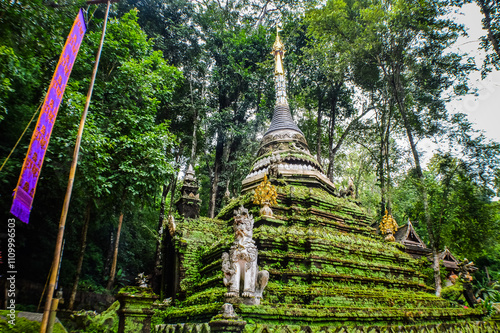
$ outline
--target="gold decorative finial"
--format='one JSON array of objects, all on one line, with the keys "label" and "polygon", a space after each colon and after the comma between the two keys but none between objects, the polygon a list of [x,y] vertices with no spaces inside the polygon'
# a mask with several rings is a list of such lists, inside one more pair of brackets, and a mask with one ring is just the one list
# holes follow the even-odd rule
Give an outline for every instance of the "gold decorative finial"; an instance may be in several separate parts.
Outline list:
[{"label": "gold decorative finial", "polygon": [[274,55],[275,59],[275,74],[284,74],[283,65],[283,60],[285,52],[284,44],[282,42],[279,36],[279,34],[278,27],[276,27],[277,31],[276,32],[276,39],[273,45],[273,48],[271,54]]},{"label": "gold decorative finial", "polygon": [[388,213],[387,208],[385,211],[385,215],[384,215],[379,227],[382,234],[387,235],[385,238],[387,241],[391,241],[391,242],[395,241],[393,234],[398,230],[398,226],[395,219],[389,214]]}]

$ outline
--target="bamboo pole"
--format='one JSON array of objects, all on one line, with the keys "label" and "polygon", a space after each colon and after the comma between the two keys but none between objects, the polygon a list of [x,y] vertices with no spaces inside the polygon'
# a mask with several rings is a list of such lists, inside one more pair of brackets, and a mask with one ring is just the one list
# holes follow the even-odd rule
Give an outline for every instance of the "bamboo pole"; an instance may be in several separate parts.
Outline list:
[{"label": "bamboo pole", "polygon": [[[52,267],[54,268],[58,266],[60,262],[63,241],[66,221],[76,170],[80,146],[85,122],[92,94],[97,71],[105,35],[111,0],[107,0],[107,6],[100,43],[98,50],[91,80],[87,96],[84,110],[82,115],[76,140],[67,188],[60,220],[59,227],[54,254]],[[51,310],[54,291],[56,283],[58,279],[59,269],[52,269],[48,288],[45,306],[39,333],[46,333],[48,327],[49,317]],[[96,2],[88,1],[91,3],[98,3]]]}]

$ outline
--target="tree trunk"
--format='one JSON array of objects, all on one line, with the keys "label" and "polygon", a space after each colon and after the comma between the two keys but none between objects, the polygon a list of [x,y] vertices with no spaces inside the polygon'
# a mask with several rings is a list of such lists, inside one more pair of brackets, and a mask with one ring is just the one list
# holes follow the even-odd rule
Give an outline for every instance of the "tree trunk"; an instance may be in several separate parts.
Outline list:
[{"label": "tree trunk", "polygon": [[317,129],[317,160],[320,165],[322,165],[321,158],[321,154],[322,124],[322,97],[321,90],[318,86],[318,108]]},{"label": "tree trunk", "polygon": [[382,132],[382,134],[380,138],[380,147],[378,166],[378,175],[380,183],[381,196],[380,209],[380,216],[384,216],[386,207],[386,191],[384,165],[384,156],[385,137]]},{"label": "tree trunk", "polygon": [[[419,159],[419,157],[414,140],[411,126],[404,101],[403,87],[400,79],[401,67],[399,63],[392,63],[391,72],[390,74],[385,65],[378,56],[376,59],[384,74],[384,76],[391,90],[391,94],[402,117],[404,125],[410,145],[413,157],[414,157],[415,168],[421,192],[424,214],[424,221],[428,230],[430,243],[433,254],[437,255],[438,251],[435,234],[434,233],[434,228],[429,211],[428,196],[423,174]],[[434,262],[433,267],[434,271],[436,295],[440,297],[441,287],[441,281],[439,269],[439,260],[436,265],[437,258],[434,257]]]},{"label": "tree trunk", "polygon": [[221,129],[220,131],[217,140],[215,160],[214,163],[212,183],[210,194],[209,209],[209,217],[214,219],[215,214],[218,191],[219,185],[218,187],[219,178],[222,166],[222,162],[224,153],[224,136]]},{"label": "tree trunk", "polygon": [[327,177],[333,182],[333,171],[335,155],[333,147],[334,133],[336,122],[337,107],[338,97],[338,92],[340,88],[340,84],[335,84],[334,89],[332,92],[331,105],[329,135],[328,157],[329,161],[327,172]]},{"label": "tree trunk", "polygon": [[[396,62],[391,64],[392,68],[390,75],[384,63],[383,63],[378,56],[376,59],[384,74],[384,76],[388,84],[391,89],[391,93],[400,112],[414,158],[415,168],[421,192],[424,211],[424,219],[429,235],[429,239],[432,251],[436,254],[438,253],[436,238],[434,232],[434,226],[430,217],[427,191],[421,166],[419,161],[419,157],[413,137],[411,125],[409,120],[404,100],[403,86],[400,80],[401,66],[400,64]],[[441,287],[441,281],[439,269],[439,261],[436,266],[436,259],[435,257],[433,267],[434,271],[436,295],[440,297]]]},{"label": "tree trunk", "polygon": [[385,192],[386,194],[386,205],[388,212],[392,215],[391,191],[391,180],[390,163],[389,159],[390,145],[390,114],[387,120],[387,125],[385,129],[384,150],[384,155],[385,159],[384,161],[385,165],[386,177],[385,187],[386,186]]},{"label": "tree trunk", "polygon": [[389,147],[390,143],[388,139],[388,137],[385,142],[385,159],[384,164],[385,162],[386,178],[386,204],[388,212],[392,215],[392,211],[391,192],[391,174],[389,164],[390,164],[389,159]]},{"label": "tree trunk", "polygon": [[474,294],[473,290],[472,283],[468,282],[464,282],[463,285],[463,294],[466,300],[470,307],[474,308],[477,303],[477,300]]},{"label": "tree trunk", "polygon": [[[162,193],[165,199],[165,200],[162,200],[162,208],[160,212],[160,217],[163,229],[163,233],[159,241],[160,242],[155,264],[158,268],[161,264],[161,269],[158,276],[159,294],[161,300],[171,296],[174,301],[177,289],[176,284],[171,282],[174,281],[178,278],[178,268],[174,267],[172,263],[172,259],[177,256],[176,250],[172,243],[172,236],[171,236],[167,226],[163,226],[163,222],[165,217],[165,209],[166,211],[165,202],[169,191],[170,189],[170,204],[168,212],[168,216],[172,214],[173,203],[176,190],[178,174],[174,173],[167,190]],[[175,164],[178,165],[180,160],[183,149],[183,145],[180,145],[175,158]]]},{"label": "tree trunk", "polygon": [[433,248],[432,249],[433,261],[432,265],[434,272],[435,288],[435,292],[436,296],[440,296],[442,287],[441,285],[440,266],[439,254],[437,249]]},{"label": "tree trunk", "polygon": [[117,260],[119,243],[122,225],[123,223],[124,214],[123,209],[122,210],[119,217],[118,226],[116,235],[116,239],[114,247],[113,256],[110,273],[106,289],[111,290],[114,284],[115,279],[116,271]]},{"label": "tree trunk", "polygon": [[155,256],[155,264],[153,274],[151,281],[152,288],[155,293],[160,294],[161,292],[162,260],[162,242],[163,234],[165,231],[163,223],[165,219],[165,212],[166,198],[169,192],[172,183],[167,184],[169,185],[164,185],[162,193],[159,218],[157,230],[158,234],[158,238]]},{"label": "tree trunk", "polygon": [[91,208],[91,200],[89,200],[87,204],[86,211],[84,219],[84,225],[82,229],[80,241],[80,247],[79,256],[76,269],[75,276],[70,297],[68,307],[69,310],[73,310],[75,300],[78,287],[79,280],[82,268],[85,252],[87,244],[87,235],[90,218]]},{"label": "tree trunk", "polygon": [[[393,93],[401,115],[403,119],[404,126],[406,130],[414,159],[416,172],[419,182],[419,186],[421,190],[425,221],[429,235],[430,244],[433,252],[437,253],[438,251],[433,223],[430,216],[428,202],[428,196],[423,174],[419,159],[419,157],[413,137],[411,125],[407,115],[407,111],[401,98],[400,95],[402,91],[402,87],[399,78],[399,71],[393,75]],[[441,290],[441,282],[439,265],[439,261],[433,265],[435,281],[436,296],[440,296]]]},{"label": "tree trunk", "polygon": [[498,42],[494,35],[494,34],[491,27],[491,13],[490,9],[484,0],[477,0],[477,2],[484,16],[483,25],[485,30],[486,28],[487,32],[487,35],[488,39],[492,45],[495,52],[500,59],[500,47]]},{"label": "tree trunk", "polygon": [[103,271],[103,280],[107,282],[108,278],[107,272],[111,271],[110,270],[112,258],[114,243],[114,230],[111,230],[109,244],[106,257],[105,263]]},{"label": "tree trunk", "polygon": [[193,91],[192,88],[192,75],[191,73],[190,87],[191,105],[194,113],[193,120],[193,126],[192,143],[190,159],[190,164],[194,165],[195,156],[196,156],[197,143],[197,139],[196,135],[198,126],[198,112],[194,105]]},{"label": "tree trunk", "polygon": [[[404,123],[414,159],[416,171],[419,182],[419,186],[421,190],[422,195],[422,199],[424,210],[425,221],[429,235],[429,239],[432,250],[437,253],[439,250],[437,246],[436,238],[434,232],[434,227],[429,213],[428,200],[428,196],[423,174],[419,160],[419,156],[414,141],[406,111],[402,106],[400,110]],[[441,280],[440,276],[439,259],[438,262],[433,265],[434,271],[435,282],[436,296],[440,296],[441,290]]]}]

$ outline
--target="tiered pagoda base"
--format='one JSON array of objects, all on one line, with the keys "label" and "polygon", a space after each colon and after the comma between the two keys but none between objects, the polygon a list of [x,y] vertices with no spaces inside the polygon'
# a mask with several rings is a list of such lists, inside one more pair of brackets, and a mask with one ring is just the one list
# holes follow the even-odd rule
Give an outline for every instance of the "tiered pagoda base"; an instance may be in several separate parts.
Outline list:
[{"label": "tiered pagoda base", "polygon": [[179,222],[174,240],[181,263],[180,268],[183,278],[175,305],[156,315],[163,326],[158,326],[158,332],[185,333],[208,331],[207,323],[218,313],[225,301],[224,295],[227,290],[223,285],[222,253],[228,250],[234,240],[232,229],[233,211],[242,205],[250,210],[255,220],[253,235],[258,251],[258,268],[269,272],[269,280],[260,306],[234,305],[240,320],[247,321],[244,332],[286,332],[299,331],[314,332],[320,330],[327,332],[497,332],[499,324],[478,323],[484,316],[483,310],[464,307],[433,295],[433,289],[425,285],[420,262],[402,251],[403,244],[384,242],[371,226],[373,220],[358,203],[350,199],[338,198],[322,189],[286,184],[274,178],[278,193],[278,205],[273,206],[274,218],[259,217],[259,207],[252,204],[252,193],[243,195],[229,203],[215,219],[189,219]]}]

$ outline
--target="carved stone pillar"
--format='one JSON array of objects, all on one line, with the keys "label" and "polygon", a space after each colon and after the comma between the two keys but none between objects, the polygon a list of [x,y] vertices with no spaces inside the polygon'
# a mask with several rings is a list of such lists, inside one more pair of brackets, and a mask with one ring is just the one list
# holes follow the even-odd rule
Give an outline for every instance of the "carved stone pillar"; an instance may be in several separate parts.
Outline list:
[{"label": "carved stone pillar", "polygon": [[120,303],[120,308],[117,312],[119,317],[119,324],[118,333],[147,333],[151,332],[151,319],[154,313],[152,308],[153,302],[159,297],[152,293],[150,289],[144,289],[144,292],[136,292],[130,293],[126,292],[117,294],[117,298]]},{"label": "carved stone pillar", "polygon": [[232,304],[227,303],[223,305],[221,310],[217,316],[213,317],[209,323],[211,333],[224,333],[238,333],[242,332],[246,325],[246,321],[244,321],[240,318],[237,315],[234,311]]}]

